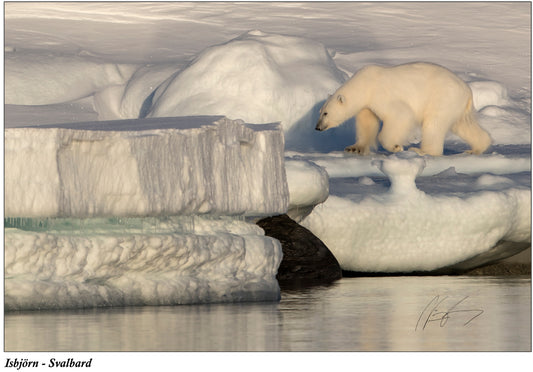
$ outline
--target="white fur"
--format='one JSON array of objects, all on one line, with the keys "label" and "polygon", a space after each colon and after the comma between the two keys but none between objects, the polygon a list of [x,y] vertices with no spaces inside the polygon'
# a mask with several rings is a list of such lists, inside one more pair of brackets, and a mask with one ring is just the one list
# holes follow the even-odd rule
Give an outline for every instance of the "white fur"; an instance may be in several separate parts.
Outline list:
[{"label": "white fur", "polygon": [[[393,152],[402,151],[413,128],[417,125],[422,126],[422,139],[420,149],[411,148],[421,154],[442,155],[445,136],[450,130],[471,145],[471,153],[481,154],[490,146],[491,140],[489,134],[478,125],[475,115],[471,90],[467,84],[446,68],[431,63],[410,63],[393,67],[368,66],[362,69],[336,91],[325,103],[320,111],[320,117],[316,129],[323,130],[338,126],[355,115],[357,142],[344,150],[367,154],[376,144],[376,138],[386,150]],[[383,129],[379,132],[379,121],[383,121]]]}]

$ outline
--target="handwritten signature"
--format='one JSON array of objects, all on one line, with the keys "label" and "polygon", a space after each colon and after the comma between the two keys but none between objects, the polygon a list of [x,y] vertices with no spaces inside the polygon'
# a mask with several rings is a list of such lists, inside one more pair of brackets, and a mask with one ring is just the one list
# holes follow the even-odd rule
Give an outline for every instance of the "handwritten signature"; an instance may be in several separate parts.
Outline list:
[{"label": "handwritten signature", "polygon": [[423,330],[431,324],[438,322],[439,326],[442,327],[446,326],[452,315],[455,317],[462,315],[463,322],[463,326],[465,326],[472,322],[473,320],[482,315],[484,311],[480,309],[475,309],[469,308],[463,309],[459,309],[460,305],[464,306],[464,302],[470,297],[466,296],[459,301],[454,303],[449,307],[445,306],[445,301],[450,297],[446,296],[442,297],[438,294],[429,302],[421,313],[416,324],[415,331],[420,329]]}]

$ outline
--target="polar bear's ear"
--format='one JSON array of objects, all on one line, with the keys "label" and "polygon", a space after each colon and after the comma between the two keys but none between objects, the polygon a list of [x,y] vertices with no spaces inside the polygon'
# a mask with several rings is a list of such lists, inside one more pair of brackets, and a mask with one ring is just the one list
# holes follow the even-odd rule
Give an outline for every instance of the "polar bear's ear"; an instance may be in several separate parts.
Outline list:
[{"label": "polar bear's ear", "polygon": [[339,103],[344,104],[345,100],[345,97],[342,95],[338,95],[337,98],[338,102],[341,102]]}]

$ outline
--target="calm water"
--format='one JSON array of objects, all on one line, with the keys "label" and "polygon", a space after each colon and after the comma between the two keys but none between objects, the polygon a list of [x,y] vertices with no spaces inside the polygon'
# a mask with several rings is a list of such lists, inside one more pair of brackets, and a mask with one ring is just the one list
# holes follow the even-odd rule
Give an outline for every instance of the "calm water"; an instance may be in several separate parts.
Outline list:
[{"label": "calm water", "polygon": [[488,351],[531,351],[531,282],[529,277],[508,278],[478,277],[445,277],[430,277],[343,278],[332,286],[282,292],[282,300],[278,303],[262,303],[120,308],[90,310],[7,313],[5,317],[5,351],[417,351],[421,350]]}]

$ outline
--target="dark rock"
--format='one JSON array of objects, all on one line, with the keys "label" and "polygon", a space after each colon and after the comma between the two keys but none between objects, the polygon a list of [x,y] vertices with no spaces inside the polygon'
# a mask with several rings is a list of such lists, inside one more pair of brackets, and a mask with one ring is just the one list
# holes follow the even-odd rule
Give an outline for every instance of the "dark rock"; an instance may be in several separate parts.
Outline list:
[{"label": "dark rock", "polygon": [[342,277],[342,271],[337,260],[321,240],[314,236],[311,232],[294,221],[286,215],[280,215],[262,219],[256,223],[265,231],[265,235],[275,238],[281,242],[283,254],[283,258],[278,270],[277,279],[281,287],[314,285],[321,284],[328,284]]}]

